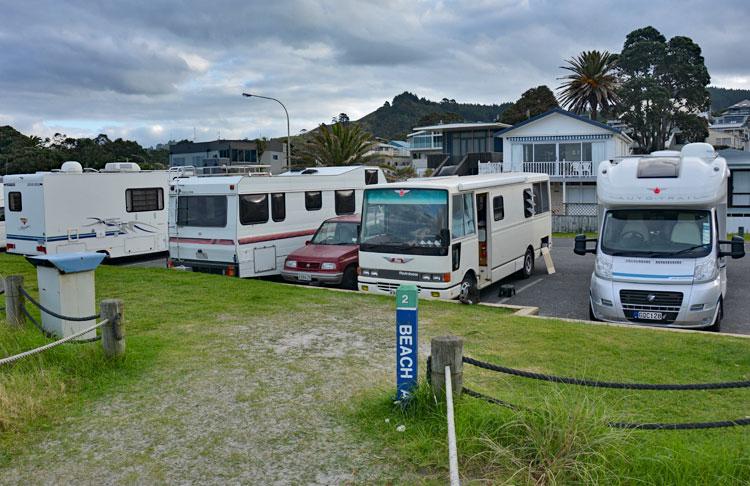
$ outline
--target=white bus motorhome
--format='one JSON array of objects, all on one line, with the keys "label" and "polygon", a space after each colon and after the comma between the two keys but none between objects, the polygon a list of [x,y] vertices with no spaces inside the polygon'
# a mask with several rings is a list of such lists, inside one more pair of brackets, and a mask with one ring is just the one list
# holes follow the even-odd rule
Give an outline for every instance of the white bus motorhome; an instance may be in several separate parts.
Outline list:
[{"label": "white bus motorhome", "polygon": [[478,290],[516,272],[520,272],[527,277],[532,274],[535,257],[540,256],[542,247],[550,244],[551,227],[549,181],[547,174],[508,173],[460,177],[454,176],[410,180],[404,183],[387,184],[366,189],[362,217],[359,263],[360,267],[359,290],[392,295],[401,283],[416,284],[421,295],[447,299],[459,298],[466,303],[478,302]]},{"label": "white bus motorhome", "polygon": [[[597,187],[601,218],[599,240],[587,240],[582,234],[576,237],[575,254],[596,253],[596,260],[590,288],[590,317],[594,320],[625,322],[674,327],[719,329],[726,290],[726,257],[739,258],[745,255],[742,237],[726,242],[727,184],[729,173],[725,159],[717,157],[712,146],[704,143],[687,144],[680,152],[658,152],[651,155],[626,158],[618,163],[604,161],[598,166]],[[596,243],[595,248],[586,248],[587,241]],[[721,245],[730,245],[732,251],[726,251]]]},{"label": "white bus motorhome", "polygon": [[104,253],[112,258],[167,251],[167,212],[165,200],[171,174],[165,171],[141,171],[137,164],[128,162],[108,163],[102,171],[83,171],[80,162],[64,162],[60,171],[4,176],[4,192],[6,205],[6,246],[9,253],[32,255],[87,251]]},{"label": "white bus motorhome", "polygon": [[385,182],[385,178],[381,169],[372,167],[348,166],[344,167],[321,167],[289,172],[274,176],[230,176],[178,178],[170,188],[169,244],[170,266],[242,277],[270,276],[280,274],[288,254],[300,247],[312,236],[323,221],[338,215],[357,213],[361,206],[363,189],[366,185]]}]

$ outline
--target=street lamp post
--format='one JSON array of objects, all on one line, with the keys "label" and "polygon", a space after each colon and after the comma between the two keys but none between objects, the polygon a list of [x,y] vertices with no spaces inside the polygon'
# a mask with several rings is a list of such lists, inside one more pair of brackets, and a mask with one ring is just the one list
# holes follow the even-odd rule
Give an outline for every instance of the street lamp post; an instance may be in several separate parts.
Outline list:
[{"label": "street lamp post", "polygon": [[242,93],[243,96],[248,98],[253,97],[276,101],[278,103],[281,105],[285,112],[287,120],[287,168],[291,168],[291,147],[290,128],[289,115],[287,110],[285,106],[281,101],[276,98],[247,93]]}]

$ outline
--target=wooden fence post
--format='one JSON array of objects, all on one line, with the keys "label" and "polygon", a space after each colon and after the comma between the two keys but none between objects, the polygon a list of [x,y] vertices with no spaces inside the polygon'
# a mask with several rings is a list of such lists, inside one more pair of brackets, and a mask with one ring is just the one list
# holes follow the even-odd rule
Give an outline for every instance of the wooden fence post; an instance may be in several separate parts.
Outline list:
[{"label": "wooden fence post", "polygon": [[102,327],[102,342],[105,355],[109,358],[119,357],[123,355],[125,351],[125,346],[124,323],[123,318],[124,308],[123,301],[118,299],[103,300],[100,304],[100,313],[102,319],[107,319],[110,321]]},{"label": "wooden fence post", "polygon": [[21,293],[20,289],[23,285],[24,279],[22,275],[10,275],[5,278],[4,285],[5,286],[6,320],[9,326],[14,327],[23,327],[25,324],[25,316],[22,310],[24,305],[24,297]]},{"label": "wooden fence post", "polygon": [[445,367],[450,365],[451,373],[452,394],[456,397],[461,395],[463,386],[463,338],[455,336],[442,336],[431,339],[431,383],[433,391],[436,395],[445,393]]}]

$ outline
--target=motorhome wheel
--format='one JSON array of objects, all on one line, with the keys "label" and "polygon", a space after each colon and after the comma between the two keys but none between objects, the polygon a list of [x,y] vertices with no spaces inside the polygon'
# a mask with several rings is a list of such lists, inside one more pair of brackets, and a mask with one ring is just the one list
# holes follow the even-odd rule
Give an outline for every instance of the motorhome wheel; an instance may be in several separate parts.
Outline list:
[{"label": "motorhome wheel", "polygon": [[345,269],[342,280],[342,287],[346,289],[353,290],[358,290],[358,283],[356,270],[354,266],[350,266]]},{"label": "motorhome wheel", "polygon": [[708,331],[715,332],[720,332],[721,328],[721,322],[723,318],[724,311],[723,310],[723,299],[720,298],[718,304],[718,308],[716,316],[714,322],[710,327],[706,328]]},{"label": "motorhome wheel", "polygon": [[459,302],[466,304],[475,304],[479,302],[479,294],[475,277],[471,274],[467,274],[464,278],[461,284],[459,298]]},{"label": "motorhome wheel", "polygon": [[533,252],[530,247],[526,252],[524,259],[524,263],[522,271],[522,277],[526,279],[531,277],[534,267],[534,257]]}]

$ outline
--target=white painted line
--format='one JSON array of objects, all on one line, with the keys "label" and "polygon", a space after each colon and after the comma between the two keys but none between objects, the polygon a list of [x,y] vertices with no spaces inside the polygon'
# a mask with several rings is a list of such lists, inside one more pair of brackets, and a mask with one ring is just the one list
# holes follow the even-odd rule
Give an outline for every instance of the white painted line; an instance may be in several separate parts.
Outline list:
[{"label": "white painted line", "polygon": [[[520,294],[520,293],[534,285],[541,282],[543,278],[539,278],[525,285],[516,291],[516,295]],[[498,302],[502,303],[506,302],[512,298],[513,297],[505,297]]]}]

